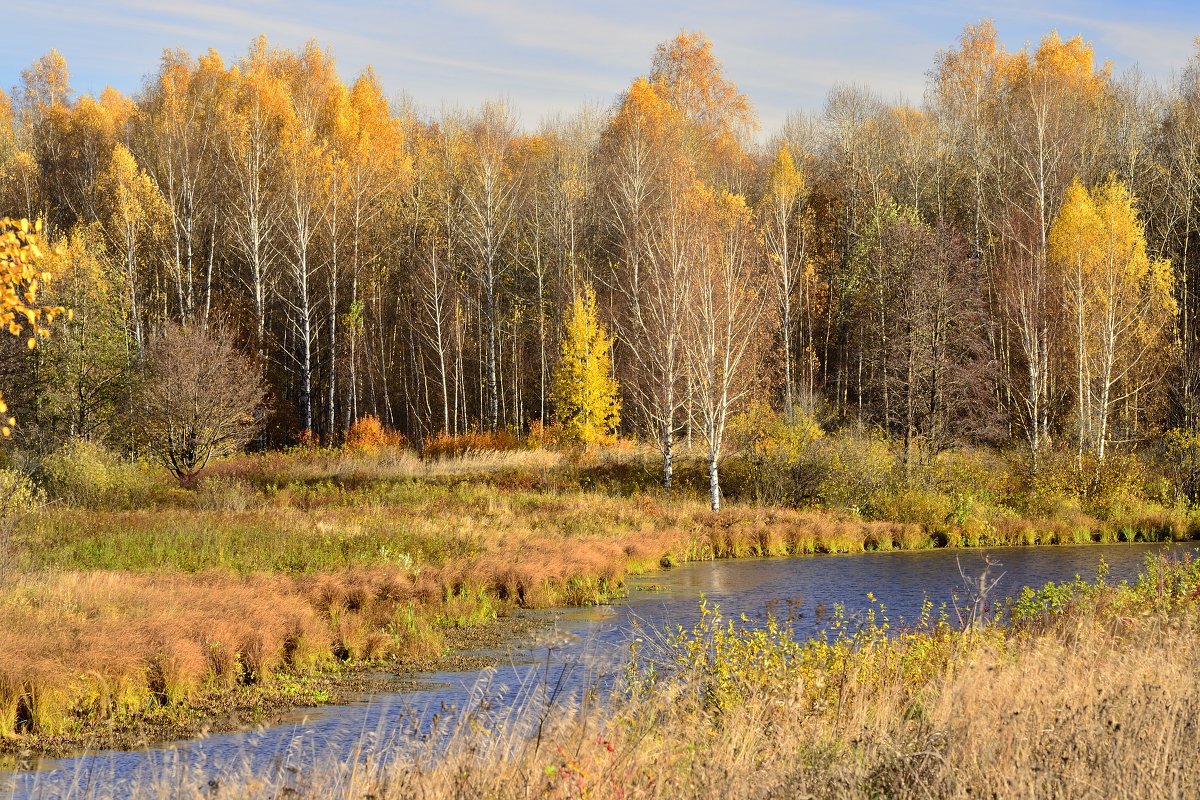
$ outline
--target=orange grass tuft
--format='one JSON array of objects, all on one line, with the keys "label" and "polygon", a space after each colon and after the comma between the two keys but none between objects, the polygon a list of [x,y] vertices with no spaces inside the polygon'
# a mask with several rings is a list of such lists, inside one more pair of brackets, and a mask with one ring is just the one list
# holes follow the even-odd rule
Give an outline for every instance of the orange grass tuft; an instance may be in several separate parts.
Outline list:
[{"label": "orange grass tuft", "polygon": [[297,666],[295,641],[328,642],[328,632],[319,612],[282,577],[258,576],[243,578],[217,573],[193,575],[143,575],[102,571],[52,573],[22,577],[0,601],[0,686],[0,735],[16,732],[59,733],[74,719],[102,719],[124,712],[136,712],[150,705],[185,701],[204,689],[222,689],[269,679],[278,669]]}]

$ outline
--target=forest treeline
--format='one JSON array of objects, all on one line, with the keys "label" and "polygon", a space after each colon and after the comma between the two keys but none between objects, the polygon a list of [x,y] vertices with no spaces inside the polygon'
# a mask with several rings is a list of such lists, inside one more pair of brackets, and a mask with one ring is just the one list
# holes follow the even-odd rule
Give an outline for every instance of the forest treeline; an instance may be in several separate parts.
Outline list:
[{"label": "forest treeline", "polygon": [[43,299],[73,310],[35,350],[13,336],[0,339],[0,384],[20,419],[13,436],[26,447],[46,452],[74,435],[136,447],[136,384],[150,339],[168,323],[229,328],[267,371],[272,410],[264,444],[288,444],[305,435],[336,444],[355,420],[373,414],[418,444],[437,434],[501,429],[520,434],[554,417],[550,401],[565,311],[592,286],[599,315],[613,336],[623,431],[658,442],[669,459],[673,440],[694,433],[719,455],[727,420],[751,401],[825,422],[875,424],[902,442],[906,458],[966,443],[1024,448],[1034,469],[1048,448],[1066,448],[1095,463],[1173,428],[1195,430],[1200,413],[1196,286],[1200,227],[1200,53],[1165,87],[1112,71],[1084,40],[1049,34],[1036,47],[1007,51],[985,21],[934,57],[923,104],[890,104],[866,87],[836,85],[819,112],[794,114],[778,131],[760,132],[750,101],[725,77],[706,37],[685,32],[659,46],[649,65],[607,109],[584,108],[527,128],[500,102],[430,116],[392,101],[370,69],[346,85],[323,49],[278,50],[259,38],[238,61],[169,50],[137,94],[75,95],[64,56],[54,51],[36,61],[0,103],[0,215],[41,220],[58,249],[46,262],[55,279]]}]

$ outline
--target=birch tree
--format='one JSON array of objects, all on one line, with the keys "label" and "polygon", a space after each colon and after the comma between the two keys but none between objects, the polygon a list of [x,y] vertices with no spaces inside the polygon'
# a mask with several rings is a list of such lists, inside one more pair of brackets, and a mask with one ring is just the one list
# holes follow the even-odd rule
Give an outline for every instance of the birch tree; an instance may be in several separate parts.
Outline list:
[{"label": "birch tree", "polygon": [[135,359],[140,362],[145,348],[145,325],[148,312],[141,294],[145,279],[144,257],[153,264],[156,253],[154,245],[163,242],[164,228],[170,224],[170,208],[150,177],[140,169],[132,153],[122,145],[117,145],[112,152],[109,165],[99,180],[100,195],[103,200],[101,215],[104,230],[124,277],[127,308],[132,344],[130,350]]},{"label": "birch tree", "polygon": [[219,111],[218,135],[227,189],[223,221],[241,265],[237,278],[250,294],[254,320],[254,341],[256,353],[263,359],[267,354],[267,328],[268,306],[278,266],[276,237],[282,211],[272,187],[282,174],[281,153],[281,132],[287,105],[286,88],[263,38],[253,44],[249,53],[234,69]]},{"label": "birch tree", "polygon": [[288,67],[290,107],[281,130],[282,194],[282,239],[285,243],[287,288],[278,295],[288,310],[290,346],[285,347],[286,356],[297,372],[296,391],[299,421],[305,432],[314,432],[314,385],[321,325],[334,322],[323,315],[319,299],[320,275],[326,263],[317,247],[316,238],[329,207],[332,155],[328,139],[329,121],[326,115],[338,85],[332,62],[315,45],[311,44]]},{"label": "birch tree", "polygon": [[1076,412],[1078,420],[1079,467],[1082,473],[1084,449],[1095,453],[1098,470],[1102,468],[1113,436],[1114,421],[1123,409],[1128,423],[1139,409],[1135,404],[1161,375],[1161,355],[1171,347],[1178,308],[1174,295],[1174,279],[1169,262],[1152,260],[1147,256],[1145,234],[1131,194],[1124,184],[1112,178],[1090,192],[1077,180],[1071,185],[1049,236],[1051,256],[1060,273],[1066,307],[1070,310],[1076,373]]},{"label": "birch tree", "polygon": [[502,103],[490,102],[485,104],[468,128],[468,149],[463,183],[461,189],[465,244],[471,251],[470,271],[481,294],[486,340],[484,344],[487,424],[495,431],[500,423],[499,354],[501,282],[512,263],[507,259],[518,216],[523,176],[514,152],[515,120],[511,113]]},{"label": "birch tree", "polygon": [[785,413],[790,417],[798,400],[808,411],[812,412],[815,390],[810,351],[811,332],[807,324],[809,303],[808,247],[813,218],[807,203],[808,190],[804,174],[797,168],[787,147],[781,145],[769,170],[766,191],[757,208],[758,223],[763,237],[764,250],[770,264],[771,283],[778,315],[783,367],[783,401]]},{"label": "birch tree", "polygon": [[692,226],[695,216],[686,204],[695,174],[682,155],[680,118],[646,80],[638,79],[630,86],[603,137],[600,189],[612,268],[608,282],[615,307],[614,318],[618,335],[620,369],[643,426],[662,451],[664,491],[671,492],[674,475],[673,451],[680,411],[686,399],[683,387],[685,376],[683,333],[694,232]]},{"label": "birch tree", "polygon": [[[150,84],[139,120],[142,129],[137,144],[139,162],[156,183],[171,212],[172,257],[168,262],[175,304],[175,312],[181,319],[190,320],[198,308],[197,275],[202,256],[202,223],[213,218],[209,205],[214,202],[211,191],[215,175],[215,156],[217,151],[216,116],[226,68],[215,51],[194,60],[181,50],[165,52],[159,73]],[[212,287],[199,287],[210,292]]]},{"label": "birch tree", "polygon": [[751,212],[742,196],[725,192],[716,192],[697,182],[692,201],[700,218],[700,247],[691,281],[685,342],[688,369],[691,374],[695,405],[702,424],[702,435],[706,445],[711,509],[718,512],[721,504],[719,466],[724,450],[725,431],[731,412],[741,404],[759,379],[759,359],[763,350],[762,323],[768,300]]}]

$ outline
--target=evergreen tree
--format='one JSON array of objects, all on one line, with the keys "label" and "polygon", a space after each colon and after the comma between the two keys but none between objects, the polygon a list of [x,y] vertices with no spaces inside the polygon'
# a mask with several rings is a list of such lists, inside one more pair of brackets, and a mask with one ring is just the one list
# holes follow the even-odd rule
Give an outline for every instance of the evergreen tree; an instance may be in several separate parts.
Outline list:
[{"label": "evergreen tree", "polygon": [[611,353],[612,341],[597,317],[595,295],[590,285],[585,285],[581,294],[577,295],[565,314],[561,361],[555,373],[551,397],[556,420],[561,425],[564,437],[570,441],[587,446],[600,442],[611,436],[619,423],[620,404],[617,381],[612,373]]}]

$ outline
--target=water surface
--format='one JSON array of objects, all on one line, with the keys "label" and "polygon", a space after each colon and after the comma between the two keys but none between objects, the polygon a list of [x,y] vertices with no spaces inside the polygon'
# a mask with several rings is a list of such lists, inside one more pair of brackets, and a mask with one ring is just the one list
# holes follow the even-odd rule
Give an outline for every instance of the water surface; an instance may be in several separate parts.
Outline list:
[{"label": "water surface", "polygon": [[926,597],[956,620],[957,610],[969,608],[981,574],[997,581],[989,596],[993,603],[1026,587],[1070,580],[1077,576],[1094,580],[1101,557],[1110,566],[1109,581],[1133,578],[1151,552],[1186,549],[1181,545],[1121,544],[955,551],[943,550],[700,562],[631,580],[629,598],[608,606],[533,613],[549,622],[531,641],[514,644],[499,654],[501,665],[485,671],[420,675],[414,690],[362,696],[345,705],[296,710],[271,727],[158,745],[136,752],[101,751],[60,759],[40,759],[17,773],[0,773],[0,798],[100,798],[128,796],[134,786],[185,781],[199,786],[247,763],[259,775],[281,770],[301,777],[308,766],[330,760],[347,761],[386,746],[413,742],[431,733],[452,731],[459,710],[485,705],[498,722],[519,708],[576,700],[590,687],[602,693],[622,667],[632,638],[654,639],[697,620],[700,595],[719,605],[723,614],[763,619],[768,612],[791,617],[799,635],[816,633],[824,612],[840,603],[852,617],[869,608],[868,591],[884,606],[892,624],[917,618]]}]

